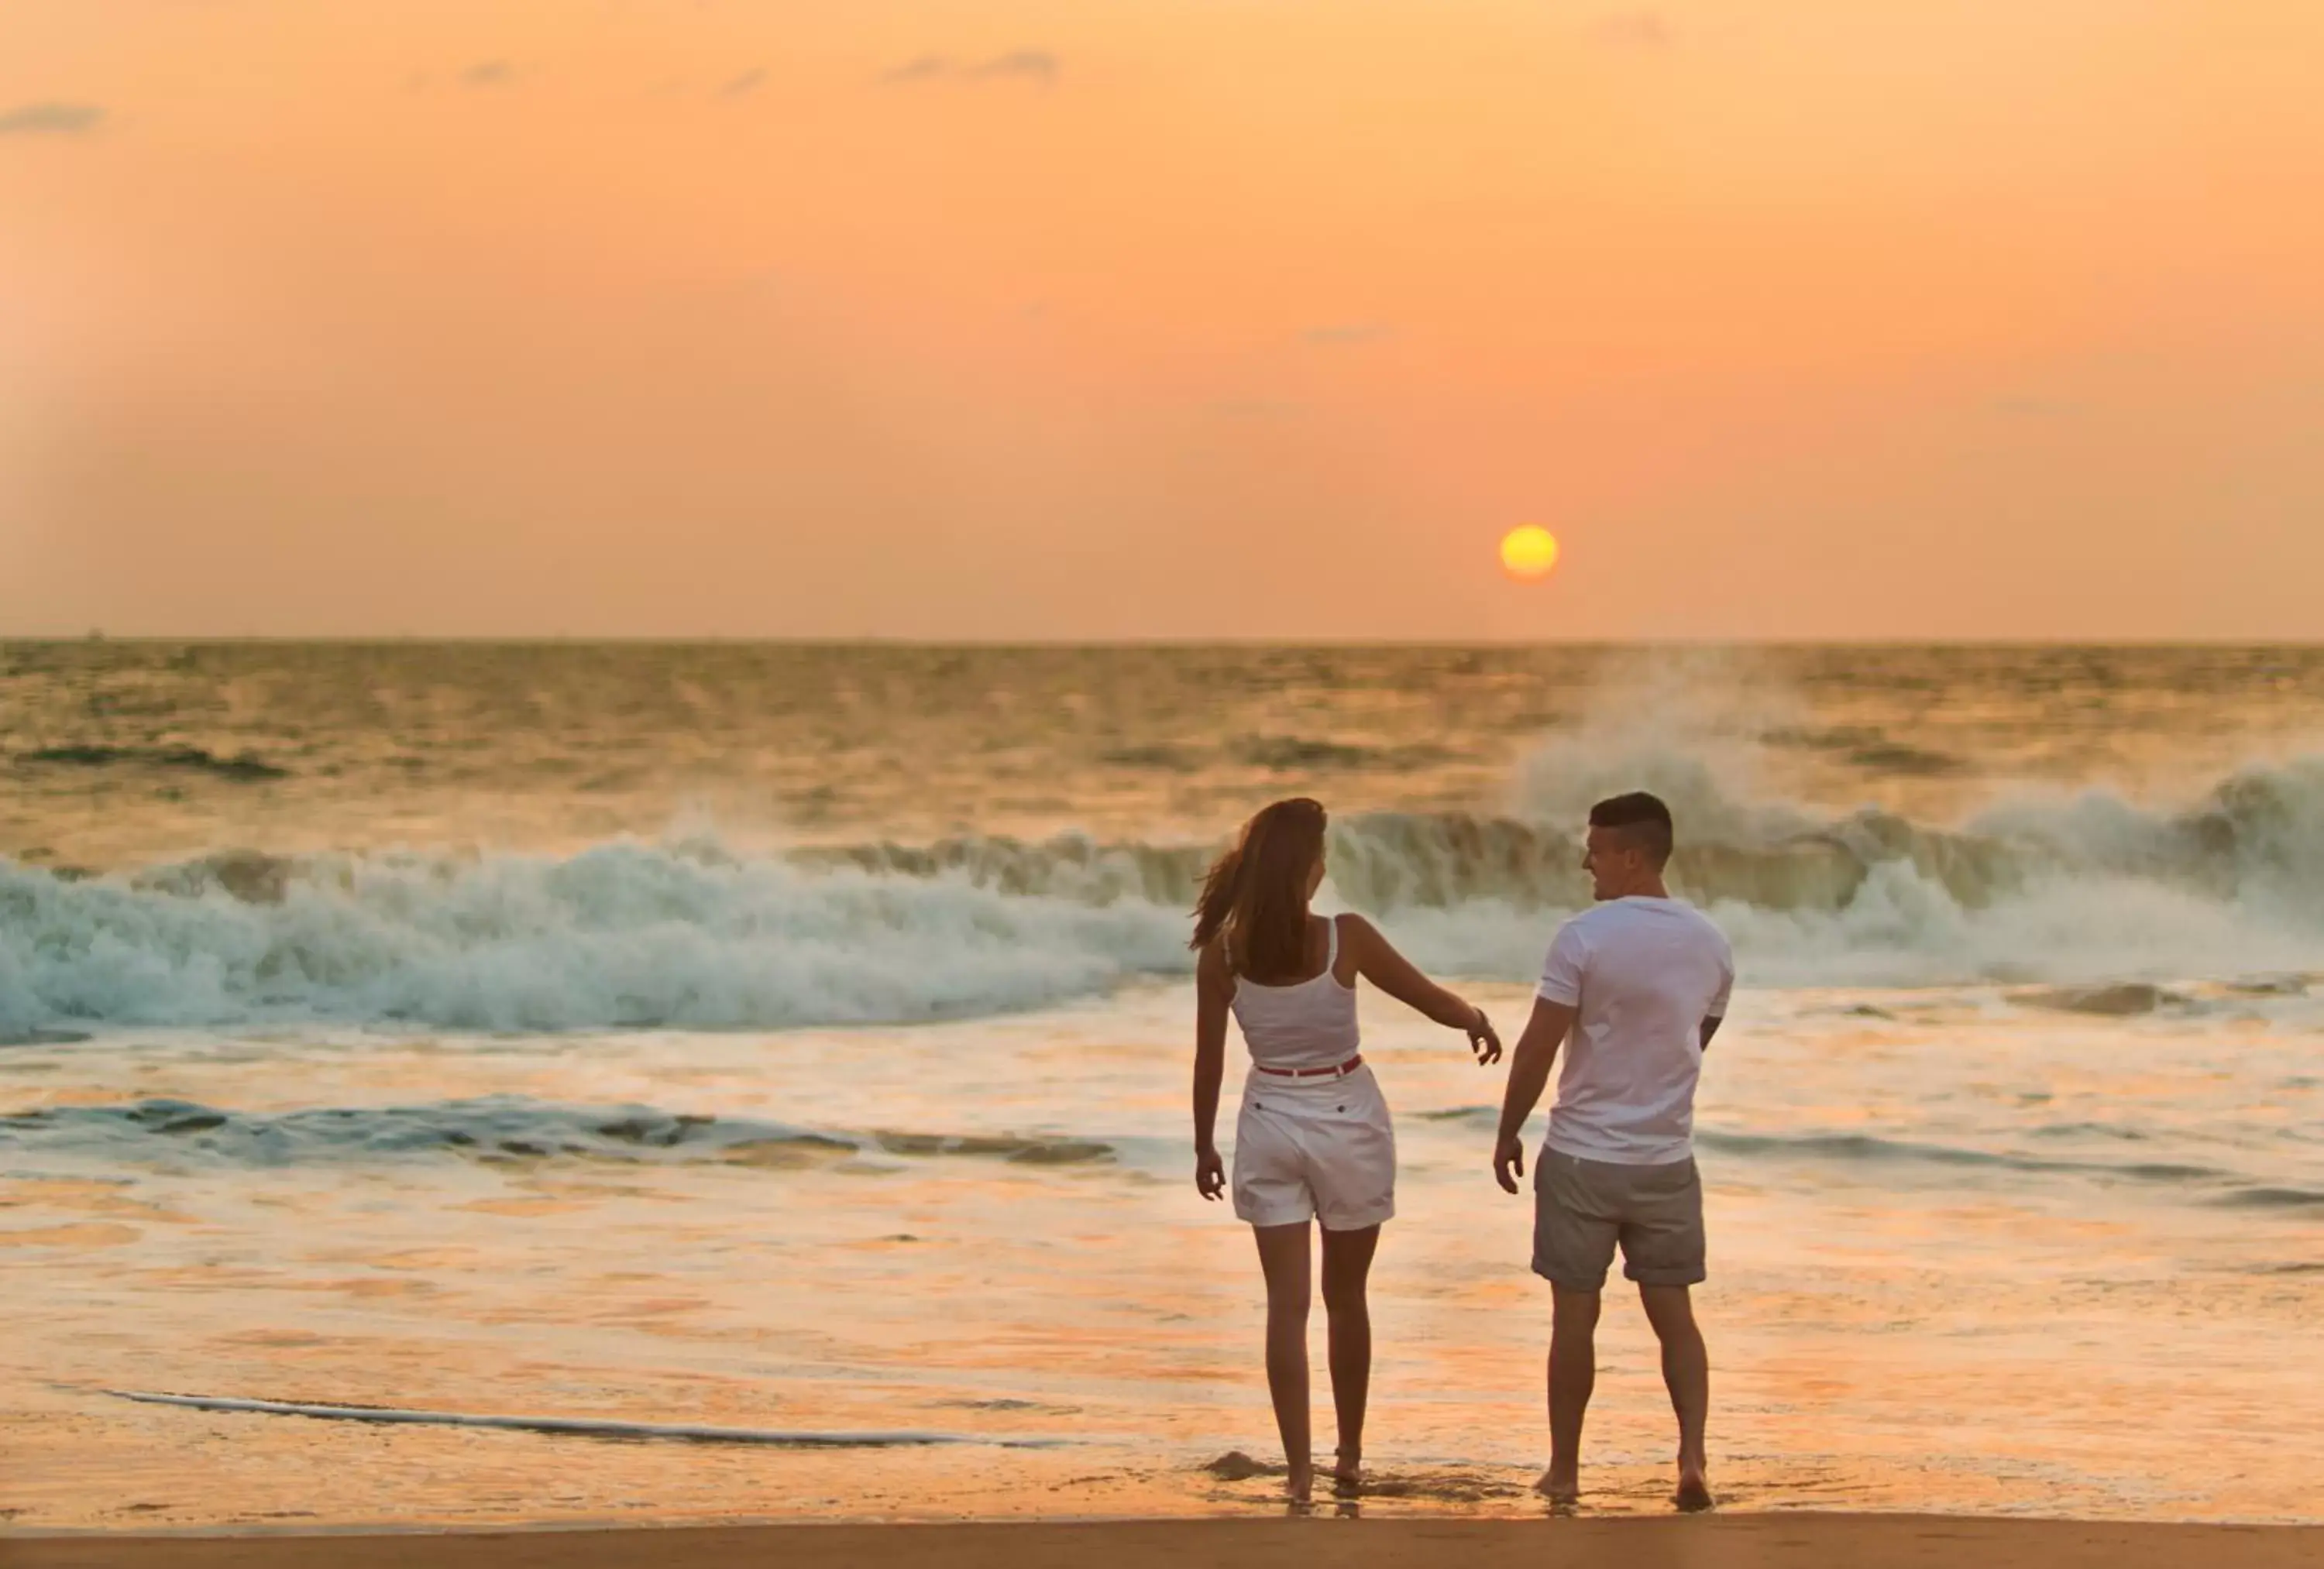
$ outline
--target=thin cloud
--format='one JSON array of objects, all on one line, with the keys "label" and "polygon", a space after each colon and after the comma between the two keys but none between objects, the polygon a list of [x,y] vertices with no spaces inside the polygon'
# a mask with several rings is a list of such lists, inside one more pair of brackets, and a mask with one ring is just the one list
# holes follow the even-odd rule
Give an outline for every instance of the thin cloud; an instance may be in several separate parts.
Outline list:
[{"label": "thin cloud", "polygon": [[730,79],[718,89],[719,96],[727,98],[742,97],[755,92],[762,86],[766,78],[764,69],[752,68]]},{"label": "thin cloud", "polygon": [[93,133],[102,125],[106,113],[100,106],[73,102],[50,101],[25,104],[0,114],[0,134],[77,136]]},{"label": "thin cloud", "polygon": [[882,74],[879,80],[889,85],[907,85],[940,79],[953,74],[953,63],[947,57],[937,55],[924,55]]},{"label": "thin cloud", "polygon": [[1659,12],[1648,9],[1637,9],[1607,14],[1595,19],[1589,26],[1588,34],[1591,41],[1605,47],[1651,52],[1664,52],[1674,47],[1677,39],[1667,19]]},{"label": "thin cloud", "polygon": [[1355,346],[1380,341],[1391,335],[1392,329],[1385,324],[1363,322],[1319,326],[1306,329],[1301,335],[1303,342],[1314,346]]},{"label": "thin cloud", "polygon": [[920,56],[882,74],[879,79],[884,85],[899,86],[950,81],[965,82],[1019,82],[1054,87],[1063,73],[1061,58],[1047,50],[1020,49],[978,60],[956,60],[945,55],[932,54]]},{"label": "thin cloud", "polygon": [[1061,73],[1062,64],[1056,55],[1045,50],[1019,50],[994,57],[972,68],[968,73],[971,78],[979,80],[1018,79],[1035,81],[1043,86],[1053,86]]},{"label": "thin cloud", "polygon": [[463,85],[474,88],[493,87],[505,85],[513,80],[516,73],[512,62],[504,59],[494,59],[477,62],[460,72],[458,78]]}]

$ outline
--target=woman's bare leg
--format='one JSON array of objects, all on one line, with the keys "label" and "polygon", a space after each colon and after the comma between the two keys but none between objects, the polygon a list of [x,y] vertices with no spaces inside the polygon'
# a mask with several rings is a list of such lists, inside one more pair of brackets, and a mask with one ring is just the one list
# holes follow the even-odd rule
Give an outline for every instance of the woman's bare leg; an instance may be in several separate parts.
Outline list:
[{"label": "woman's bare leg", "polygon": [[1327,1310],[1329,1363],[1338,1426],[1337,1459],[1333,1471],[1337,1480],[1351,1486],[1360,1481],[1371,1357],[1371,1337],[1366,1285],[1379,1236],[1379,1225],[1352,1231],[1323,1230],[1322,1291]]},{"label": "woman's bare leg", "polygon": [[1253,1227],[1268,1290],[1266,1361],[1270,1393],[1288,1468],[1287,1491],[1295,1500],[1306,1500],[1312,1494],[1312,1451],[1307,1329],[1311,1295],[1310,1223],[1304,1221],[1293,1225]]}]

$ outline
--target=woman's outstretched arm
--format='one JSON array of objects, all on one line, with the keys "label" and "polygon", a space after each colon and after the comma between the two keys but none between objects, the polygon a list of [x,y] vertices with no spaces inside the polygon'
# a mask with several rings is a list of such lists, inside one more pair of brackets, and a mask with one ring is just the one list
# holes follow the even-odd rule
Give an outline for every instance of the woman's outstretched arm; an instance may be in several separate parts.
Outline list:
[{"label": "woman's outstretched arm", "polygon": [[1227,1018],[1231,994],[1231,978],[1227,970],[1222,945],[1214,941],[1202,950],[1197,965],[1197,1005],[1193,1093],[1193,1106],[1197,1188],[1204,1198],[1214,1200],[1223,1197],[1225,1184],[1223,1165],[1215,1144],[1215,1123],[1222,1080]]},{"label": "woman's outstretched arm", "polygon": [[1430,980],[1398,952],[1368,919],[1356,915],[1342,916],[1342,931],[1359,973],[1384,992],[1442,1025],[1464,1032],[1480,1065],[1499,1060],[1502,1048],[1490,1023],[1483,1011]]}]

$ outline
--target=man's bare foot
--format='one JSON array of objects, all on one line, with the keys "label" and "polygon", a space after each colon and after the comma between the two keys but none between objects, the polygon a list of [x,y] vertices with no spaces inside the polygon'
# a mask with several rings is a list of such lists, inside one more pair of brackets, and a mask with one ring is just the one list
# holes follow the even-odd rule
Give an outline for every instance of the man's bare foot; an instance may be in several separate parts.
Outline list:
[{"label": "man's bare foot", "polygon": [[1333,1492],[1342,1497],[1352,1496],[1362,1491],[1363,1473],[1360,1455],[1352,1455],[1344,1450],[1340,1450],[1332,1471]]},{"label": "man's bare foot", "polygon": [[1713,1509],[1716,1503],[1702,1473],[1682,1473],[1674,1496],[1674,1502],[1680,1512],[1704,1512]]},{"label": "man's bare foot", "polygon": [[1545,1498],[1555,1510],[1565,1511],[1577,1508],[1579,1501],[1578,1475],[1561,1475],[1554,1467],[1545,1471],[1535,1484],[1535,1491]]}]

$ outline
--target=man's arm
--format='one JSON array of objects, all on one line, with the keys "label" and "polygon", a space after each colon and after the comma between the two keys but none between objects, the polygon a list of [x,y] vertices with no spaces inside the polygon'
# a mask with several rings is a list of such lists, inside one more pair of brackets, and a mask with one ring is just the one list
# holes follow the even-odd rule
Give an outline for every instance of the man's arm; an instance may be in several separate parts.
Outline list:
[{"label": "man's arm", "polygon": [[1500,1117],[1494,1158],[1495,1175],[1502,1188],[1513,1194],[1520,1191],[1517,1179],[1524,1174],[1522,1130],[1546,1087],[1557,1053],[1575,1021],[1576,1006],[1537,996],[1528,1023],[1515,1050]]},{"label": "man's arm", "polygon": [[1721,1025],[1730,1001],[1735,977],[1731,950],[1720,935],[1719,950],[1720,962],[1720,982],[1706,1010],[1706,1014],[1701,1023],[1700,1046],[1705,1051]]}]

